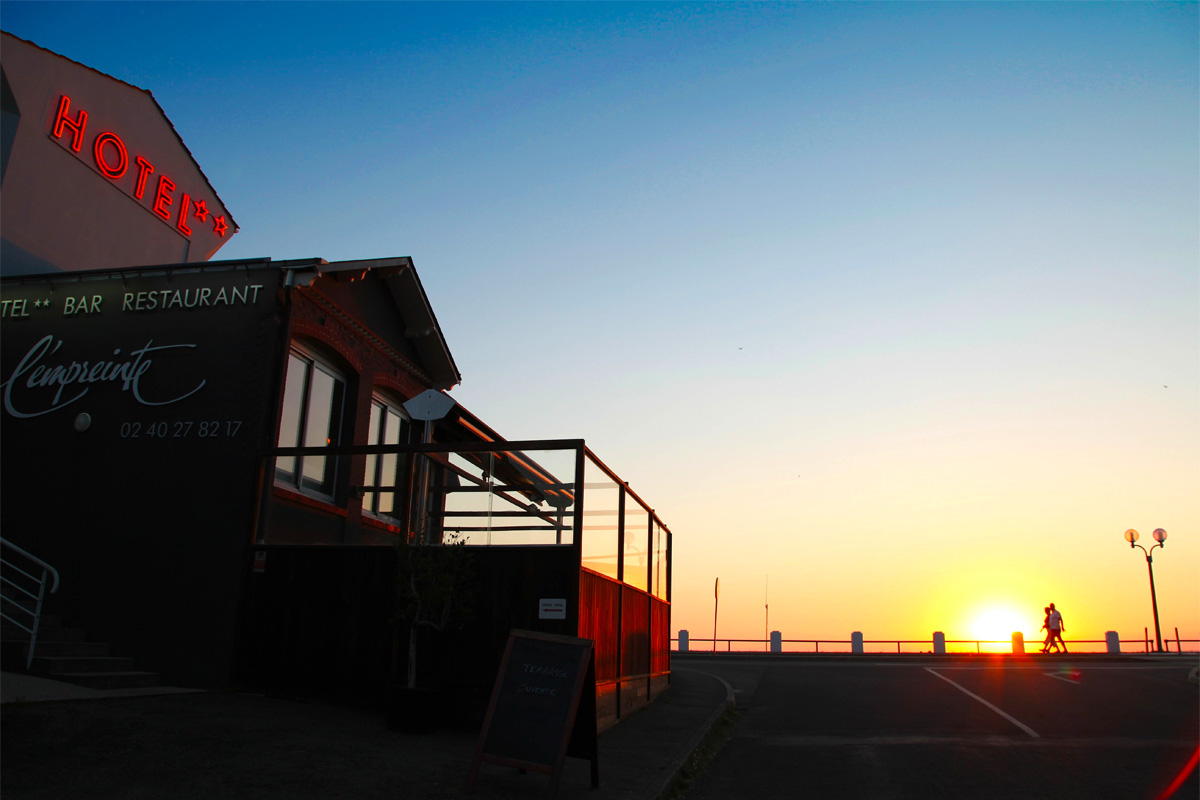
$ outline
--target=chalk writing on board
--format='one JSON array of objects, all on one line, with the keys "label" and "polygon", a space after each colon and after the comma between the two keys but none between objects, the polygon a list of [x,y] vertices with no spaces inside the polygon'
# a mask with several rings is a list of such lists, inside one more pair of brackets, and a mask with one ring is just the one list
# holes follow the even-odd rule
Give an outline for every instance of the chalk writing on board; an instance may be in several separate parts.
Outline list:
[{"label": "chalk writing on board", "polygon": [[551,774],[551,792],[558,784],[567,754],[590,760],[593,786],[599,785],[595,730],[595,686],[593,644],[591,640],[527,631],[513,631],[501,663],[488,712],[481,733],[467,788],[472,791],[481,761]]}]

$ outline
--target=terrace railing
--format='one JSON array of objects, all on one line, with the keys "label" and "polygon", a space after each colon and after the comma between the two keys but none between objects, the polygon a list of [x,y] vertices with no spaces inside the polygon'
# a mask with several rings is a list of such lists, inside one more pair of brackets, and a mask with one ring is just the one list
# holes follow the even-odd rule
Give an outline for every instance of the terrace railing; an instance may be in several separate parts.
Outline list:
[{"label": "terrace railing", "polygon": [[[305,506],[324,512],[328,530],[367,532],[357,544],[381,545],[400,535],[418,543],[461,542],[471,547],[524,546],[572,548],[579,573],[579,634],[596,640],[598,690],[616,697],[615,713],[619,716],[633,695],[650,698],[669,674],[671,534],[652,508],[578,439],[353,446],[275,448],[262,453],[262,483],[254,542],[261,545],[292,545],[302,538],[290,539],[285,520],[296,521],[295,508]],[[331,487],[326,495],[310,489],[316,485]],[[330,538],[322,544],[346,543]],[[280,512],[281,501],[292,508]]]},{"label": "terrace railing", "polygon": [[[671,534],[651,507],[578,439],[389,445],[277,448],[264,453],[262,473],[267,492],[261,493],[255,542],[269,544],[272,538],[270,486],[290,491],[310,505],[343,515],[357,504],[366,523],[425,542],[445,541],[450,536],[469,545],[559,545],[577,548],[581,566],[634,587],[669,602]],[[322,475],[336,475],[333,493],[324,495],[278,481],[275,463],[317,467]],[[375,483],[373,466],[386,460],[393,466],[382,474],[396,475],[395,482]]]}]

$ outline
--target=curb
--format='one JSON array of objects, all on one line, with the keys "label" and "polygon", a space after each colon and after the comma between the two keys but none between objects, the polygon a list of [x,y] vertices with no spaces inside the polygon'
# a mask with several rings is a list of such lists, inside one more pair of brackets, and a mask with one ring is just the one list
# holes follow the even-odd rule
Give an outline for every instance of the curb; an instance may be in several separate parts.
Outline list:
[{"label": "curb", "polygon": [[686,671],[709,676],[720,682],[724,686],[726,695],[724,701],[717,706],[669,765],[667,776],[653,794],[649,795],[654,800],[662,800],[672,794],[682,780],[683,769],[688,761],[709,736],[716,724],[736,706],[734,690],[728,682],[718,676],[700,670],[675,668],[679,671]]},{"label": "curb", "polygon": [[181,687],[161,686],[139,687],[123,689],[96,689],[60,681],[53,678],[25,673],[4,671],[0,675],[0,705],[21,705],[62,702],[106,700],[194,693],[205,693],[211,690]]}]

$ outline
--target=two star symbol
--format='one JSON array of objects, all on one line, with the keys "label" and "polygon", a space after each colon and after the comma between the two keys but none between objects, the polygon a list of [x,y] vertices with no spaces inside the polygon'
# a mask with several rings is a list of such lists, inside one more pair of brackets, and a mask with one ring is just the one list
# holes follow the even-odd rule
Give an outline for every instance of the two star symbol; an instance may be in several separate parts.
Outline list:
[{"label": "two star symbol", "polygon": [[[213,229],[216,234],[221,237],[225,236],[228,229],[228,225],[225,219],[224,215],[213,215]],[[195,209],[194,216],[203,222],[208,220],[209,211],[204,200],[193,200],[193,204]]]}]

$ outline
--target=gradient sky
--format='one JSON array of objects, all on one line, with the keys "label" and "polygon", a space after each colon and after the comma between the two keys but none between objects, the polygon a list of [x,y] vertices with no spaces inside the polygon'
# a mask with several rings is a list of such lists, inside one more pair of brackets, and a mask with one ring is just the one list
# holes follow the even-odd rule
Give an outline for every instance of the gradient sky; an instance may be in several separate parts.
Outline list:
[{"label": "gradient sky", "polygon": [[[1200,637],[1200,28],[1196,4],[792,4],[0,3],[2,29],[153,92],[242,229],[217,257],[413,258],[465,381],[451,394],[510,438],[581,438],[648,501],[675,534],[674,628],[712,636],[714,578],[721,577],[720,637],[761,638],[767,621],[787,638],[867,639],[1036,635],[1046,602],[1062,608],[1070,637],[1102,639],[1107,629],[1138,640],[1152,621],[1144,557],[1121,539],[1126,527],[1170,532],[1154,563],[1163,628]],[[990,632],[976,624],[988,610],[1018,615]]]}]

